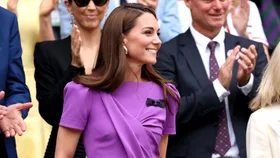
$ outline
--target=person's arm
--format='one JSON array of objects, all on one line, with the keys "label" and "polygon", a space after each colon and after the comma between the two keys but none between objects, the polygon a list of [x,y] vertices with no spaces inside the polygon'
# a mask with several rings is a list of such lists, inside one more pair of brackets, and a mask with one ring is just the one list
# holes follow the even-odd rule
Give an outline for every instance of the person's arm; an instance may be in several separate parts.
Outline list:
[{"label": "person's arm", "polygon": [[59,4],[58,5],[58,9],[60,21],[60,31],[61,39],[63,39],[67,37],[71,34],[72,28],[72,23],[73,23],[71,18],[72,16],[67,10],[65,4],[63,3],[65,2],[61,0]]},{"label": "person's arm", "polygon": [[40,30],[39,28],[40,32],[39,30],[40,34],[40,41],[48,41],[55,40],[55,38],[51,22],[51,15],[45,16],[41,16],[41,15],[39,16]]},{"label": "person's arm", "polygon": [[35,72],[36,87],[37,93],[37,97],[39,104],[39,110],[40,114],[46,122],[52,125],[58,125],[60,120],[61,115],[63,106],[63,91],[66,84],[71,81],[74,76],[78,73],[78,69],[70,65],[68,67],[64,74],[59,79],[55,77],[54,71],[50,61],[49,60],[49,52],[53,50],[50,49],[55,47],[48,45],[49,44],[44,42],[42,43],[37,43],[35,46],[34,58]]},{"label": "person's arm", "polygon": [[71,82],[66,85],[64,92],[64,97],[63,112],[60,123],[57,140],[57,146],[55,156],[57,158],[72,158],[76,149],[77,144],[82,132],[87,126],[92,106],[93,96],[90,89],[79,84],[73,83],[75,82]]},{"label": "person's arm", "polygon": [[250,117],[247,128],[246,137],[246,138],[247,158],[271,158],[273,157],[271,152],[268,134],[269,126],[265,121],[265,117],[262,116],[255,113],[253,113]]},{"label": "person's arm", "polygon": [[163,135],[160,142],[160,154],[159,158],[166,158],[166,154],[168,142],[168,135]]},{"label": "person's arm", "polygon": [[261,17],[258,9],[255,3],[251,1],[249,1],[250,5],[250,14],[248,24],[249,25],[247,29],[249,32],[250,30],[250,36],[249,34],[250,39],[255,41],[260,42],[263,44],[264,50],[266,54],[267,59],[269,62],[270,58],[269,52],[268,50],[269,44],[266,37],[263,27]]},{"label": "person's arm", "polygon": [[[209,82],[208,86],[203,87],[198,90],[190,92],[188,95],[184,95],[181,93],[181,97],[180,106],[179,110],[177,114],[177,124],[184,124],[188,123],[192,120],[194,120],[202,118],[209,113],[216,111],[222,107],[224,106],[220,102],[219,97],[218,97],[214,88],[213,84]],[[165,79],[171,80],[174,82],[172,82],[179,90],[180,92],[181,87],[177,83],[177,73],[181,72],[177,72],[175,55],[176,53],[177,52],[169,53],[163,48],[161,48],[158,53],[157,60],[155,67]]]},{"label": "person's arm", "polygon": [[60,126],[58,132],[56,147],[55,158],[73,158],[73,157],[75,153],[78,142],[80,137],[82,133],[82,131],[80,130],[73,129]]},{"label": "person's arm", "polygon": [[7,9],[15,14],[16,14],[17,17],[18,14],[17,9],[18,1],[20,0],[8,0],[7,3]]},{"label": "person's arm", "polygon": [[55,40],[55,38],[54,34],[51,19],[51,12],[54,11],[57,6],[58,2],[57,0],[42,0],[41,4],[40,5],[39,21],[40,25],[40,41],[46,41]]},{"label": "person's arm", "polygon": [[[13,15],[10,33],[9,46],[9,64],[7,78],[7,88],[5,92],[5,105],[8,106],[18,103],[22,103],[31,102],[31,100],[29,90],[26,84],[25,83],[25,76],[23,68],[21,56],[22,56],[22,50],[21,46],[20,37],[16,15]],[[22,110],[22,117],[24,118],[28,115],[28,110]]]},{"label": "person's arm", "polygon": [[[160,38],[162,42],[164,42],[168,41],[174,37],[181,33],[181,26],[180,24],[178,11],[177,0],[159,0],[159,5],[156,12],[157,12],[157,14],[160,26]],[[162,4],[164,5],[161,5]]]}]

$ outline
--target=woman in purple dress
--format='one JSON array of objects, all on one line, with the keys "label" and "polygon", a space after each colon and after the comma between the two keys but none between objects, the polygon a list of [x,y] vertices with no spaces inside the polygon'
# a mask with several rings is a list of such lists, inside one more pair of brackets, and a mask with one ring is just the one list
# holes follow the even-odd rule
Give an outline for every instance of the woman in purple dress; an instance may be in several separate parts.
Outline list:
[{"label": "woman in purple dress", "polygon": [[101,38],[101,43],[98,58],[95,68],[90,76],[77,76],[74,81],[67,84],[64,93],[64,106],[57,139],[56,154],[56,158],[73,157],[74,152],[79,138],[83,133],[83,140],[88,158],[152,158],[165,157],[166,149],[169,135],[175,134],[175,118],[179,102],[179,95],[176,89],[159,75],[152,66],[156,61],[157,52],[161,45],[161,42],[158,36],[159,28],[154,11],[147,7],[139,4],[126,4],[115,9],[111,14],[105,23]]}]

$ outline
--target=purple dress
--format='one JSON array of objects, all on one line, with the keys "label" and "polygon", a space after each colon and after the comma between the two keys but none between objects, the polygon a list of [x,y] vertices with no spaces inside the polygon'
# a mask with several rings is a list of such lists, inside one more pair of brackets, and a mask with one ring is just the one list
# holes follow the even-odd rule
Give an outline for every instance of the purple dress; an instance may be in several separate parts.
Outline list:
[{"label": "purple dress", "polygon": [[[172,114],[168,109],[164,107],[163,101],[163,91],[161,87],[152,82],[125,82],[115,91],[111,93],[107,93],[91,89],[70,81],[66,86],[64,92],[64,104],[63,113],[61,118],[60,125],[64,127],[81,130],[83,131],[83,140],[88,158],[158,158],[159,154],[159,144],[163,135],[171,135],[176,133],[175,129],[175,117],[178,107],[177,103],[170,97],[169,97]],[[178,94],[177,90],[171,85],[167,85],[171,88]]]}]

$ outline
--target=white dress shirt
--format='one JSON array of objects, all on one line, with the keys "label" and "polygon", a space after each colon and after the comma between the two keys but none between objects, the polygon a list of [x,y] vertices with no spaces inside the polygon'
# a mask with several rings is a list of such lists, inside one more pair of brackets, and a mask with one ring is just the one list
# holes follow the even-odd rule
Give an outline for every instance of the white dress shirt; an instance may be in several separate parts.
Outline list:
[{"label": "white dress shirt", "polygon": [[[220,67],[224,64],[226,59],[225,50],[225,46],[224,42],[225,36],[225,30],[222,28],[218,35],[212,40],[205,36],[201,34],[191,25],[190,30],[195,41],[206,71],[208,77],[210,76],[209,63],[210,54],[210,50],[207,45],[210,41],[214,41],[218,43],[217,44],[215,50],[215,56],[219,66]],[[220,102],[225,101],[226,112],[228,125],[231,147],[224,156],[230,157],[234,157],[234,158],[239,156],[239,151],[238,147],[236,143],[236,138],[233,130],[229,109],[228,97],[231,93],[228,91],[223,87],[218,79],[217,79],[213,81],[213,85]],[[246,95],[248,95],[252,88],[253,84],[254,76],[253,77],[252,73],[249,81],[248,84],[242,87],[238,87],[238,84],[237,87]],[[214,154],[213,152],[212,157],[213,158],[215,158],[222,157],[218,154]]]}]

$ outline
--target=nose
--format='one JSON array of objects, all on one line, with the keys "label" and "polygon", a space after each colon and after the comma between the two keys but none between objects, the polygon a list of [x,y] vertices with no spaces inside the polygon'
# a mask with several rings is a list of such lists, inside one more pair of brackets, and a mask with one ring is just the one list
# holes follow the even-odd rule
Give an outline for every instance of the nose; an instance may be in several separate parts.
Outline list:
[{"label": "nose", "polygon": [[96,5],[94,4],[93,0],[90,0],[90,1],[87,7],[89,9],[96,9]]},{"label": "nose", "polygon": [[161,45],[162,43],[162,42],[159,37],[160,36],[156,35],[154,41],[153,39],[153,44]]},{"label": "nose", "polygon": [[214,7],[215,8],[213,9],[218,10],[222,9],[222,4],[221,0],[215,0],[213,1],[214,5],[213,3]]}]

